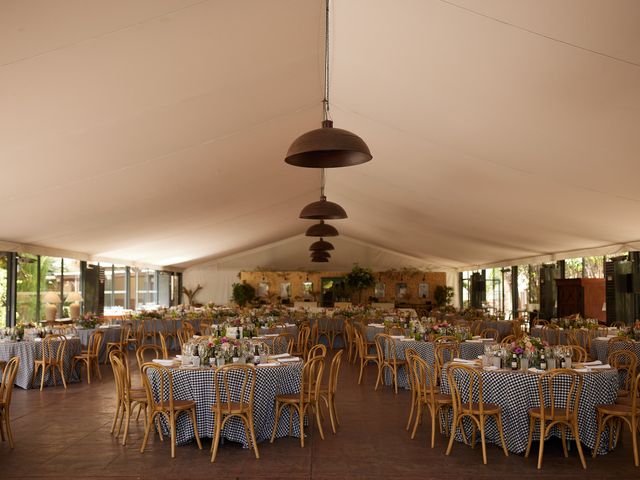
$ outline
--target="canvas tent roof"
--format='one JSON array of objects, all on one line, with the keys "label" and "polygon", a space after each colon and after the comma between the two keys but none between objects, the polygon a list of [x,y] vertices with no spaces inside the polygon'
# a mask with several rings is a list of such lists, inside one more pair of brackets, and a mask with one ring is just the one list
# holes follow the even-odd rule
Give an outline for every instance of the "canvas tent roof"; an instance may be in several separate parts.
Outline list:
[{"label": "canvas tent roof", "polygon": [[[293,138],[320,125],[322,100],[323,0],[224,1],[180,0],[117,2],[60,0],[38,3],[11,1],[0,3],[0,156],[4,181],[0,194],[0,241],[82,253],[89,258],[107,258],[158,265],[189,266],[277,242],[302,233],[309,223],[296,219],[302,206],[318,198],[319,172],[287,166],[282,159]],[[356,132],[367,141],[375,157],[369,164],[327,172],[327,196],[347,209],[349,219],[335,225],[348,237],[445,267],[492,264],[527,257],[548,258],[556,252],[618,250],[640,240],[640,195],[636,186],[640,165],[640,3],[633,1],[432,1],[334,0],[332,44],[332,115],[336,126]]]}]

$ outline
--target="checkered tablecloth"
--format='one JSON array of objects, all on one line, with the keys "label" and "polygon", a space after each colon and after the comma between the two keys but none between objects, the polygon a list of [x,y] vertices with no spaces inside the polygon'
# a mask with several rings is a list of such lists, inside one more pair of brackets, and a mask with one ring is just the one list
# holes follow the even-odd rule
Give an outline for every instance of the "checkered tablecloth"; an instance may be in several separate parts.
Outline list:
[{"label": "checkered tablecloth", "polygon": [[[526,449],[528,437],[529,420],[528,409],[540,406],[538,388],[538,374],[526,372],[498,370],[500,371],[482,371],[484,402],[501,405],[503,427],[508,450],[515,453],[523,453]],[[578,413],[580,439],[583,444],[590,448],[595,447],[597,429],[596,412],[596,405],[613,403],[616,398],[618,386],[617,371],[613,369],[604,371],[583,374],[584,380]],[[486,438],[488,443],[501,445],[497,427],[494,419],[487,420]],[[457,382],[461,389],[463,400],[468,400],[468,377],[461,375]],[[569,387],[568,376],[565,383],[556,386],[556,396],[560,392],[566,398]],[[450,393],[447,375],[443,374],[441,389],[443,393]],[[602,441],[600,453],[606,453],[608,442]],[[533,435],[535,440],[539,440],[539,422]],[[552,429],[551,436],[560,437],[560,430]],[[471,432],[471,424],[465,425],[466,432]],[[459,431],[456,440],[463,441]]]},{"label": "checkered tablecloth", "polygon": [[498,330],[499,334],[498,341],[509,335],[513,334],[513,321],[508,320],[504,320],[492,321],[484,320],[481,324],[480,331],[488,328],[492,328]]},{"label": "checkered tablecloth", "polygon": [[89,340],[92,334],[97,330],[103,331],[104,335],[100,351],[99,358],[100,364],[106,361],[106,346],[108,342],[119,342],[122,330],[122,327],[109,327],[111,328],[89,329],[77,329],[77,333],[83,349],[87,349],[89,344]]},{"label": "checkered tablecloth", "polygon": [[[32,388],[32,384],[34,377],[34,360],[42,359],[42,345],[41,341],[23,341],[19,342],[11,341],[2,341],[0,344],[0,360],[6,361],[15,356],[20,357],[20,364],[14,384],[21,388],[26,389]],[[66,344],[64,364],[65,379],[67,383],[73,383],[78,381],[77,375],[72,375],[71,366],[73,356],[80,354],[81,350],[80,338],[68,338]],[[45,385],[49,386],[53,385],[53,378],[49,370],[45,377]],[[40,377],[41,373],[38,373],[35,386],[39,388]],[[58,371],[56,375],[58,382],[58,386],[62,384]]]},{"label": "checkered tablecloth", "polygon": [[[278,394],[299,393],[301,384],[302,361],[285,365],[257,367],[254,397],[254,425],[256,436],[258,442],[270,439],[275,419],[275,399]],[[180,400],[195,400],[198,429],[200,437],[212,438],[214,431],[214,415],[211,408],[215,400],[214,371],[208,368],[204,369],[173,369],[174,398]],[[221,438],[240,443],[247,449],[250,445],[240,419],[233,418],[224,425]],[[177,422],[177,444],[182,445],[196,439],[189,416],[182,414]],[[276,437],[284,437],[289,435],[289,415],[288,408],[284,408],[278,424]],[[159,391],[157,374],[151,371],[150,378],[154,394],[158,400]],[[292,436],[299,437],[298,415],[294,415]],[[234,388],[239,392],[241,385],[240,376]],[[170,434],[167,425],[163,422],[163,433]]]},{"label": "checkered tablecloth", "polygon": [[[610,352],[609,347],[609,340],[602,340],[594,339],[591,344],[591,356],[597,359],[602,361],[604,363],[608,363],[608,356]],[[640,342],[632,342],[634,352],[638,358],[639,363],[640,361]]]},{"label": "checkered tablecloth", "polygon": [[[435,344],[432,342],[394,339],[398,359],[405,359],[405,350],[409,348],[415,349],[420,357],[427,361],[428,364],[433,367],[435,363]],[[484,343],[466,342],[460,343],[460,358],[470,360],[476,359],[480,355],[484,354]],[[398,387],[408,389],[409,385],[406,368],[403,366],[398,368]],[[385,384],[391,385],[392,378],[389,369],[385,369]],[[389,353],[387,350],[384,357],[389,358]],[[492,342],[485,342],[488,344],[494,343]]]}]

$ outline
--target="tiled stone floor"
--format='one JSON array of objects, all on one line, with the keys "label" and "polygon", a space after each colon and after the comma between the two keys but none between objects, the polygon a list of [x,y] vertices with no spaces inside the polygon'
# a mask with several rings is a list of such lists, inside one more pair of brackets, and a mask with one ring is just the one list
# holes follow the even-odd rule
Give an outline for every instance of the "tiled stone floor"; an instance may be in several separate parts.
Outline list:
[{"label": "tiled stone floor", "polygon": [[351,365],[343,367],[340,378],[338,406],[342,424],[336,436],[331,434],[327,418],[325,424],[326,439],[322,441],[314,428],[304,449],[295,438],[278,439],[274,444],[260,443],[260,461],[249,452],[232,443],[221,446],[215,465],[209,462],[210,439],[205,440],[203,452],[194,445],[178,447],[175,459],[171,459],[169,443],[154,438],[144,454],[139,453],[143,425],[133,423],[128,445],[123,447],[109,433],[113,410],[113,379],[109,367],[104,366],[102,382],[71,384],[67,391],[61,387],[47,388],[43,391],[15,389],[12,408],[12,422],[16,447],[12,452],[5,441],[0,444],[0,479],[19,478],[113,478],[186,479],[213,478],[217,479],[284,478],[294,479],[353,478],[459,479],[536,478],[570,479],[584,477],[622,479],[639,478],[640,469],[633,466],[630,437],[626,431],[623,444],[610,454],[593,459],[587,457],[588,471],[582,471],[574,448],[566,459],[562,456],[559,442],[547,442],[542,471],[536,471],[536,457],[526,459],[519,455],[504,456],[496,446],[488,446],[488,466],[482,465],[480,449],[472,450],[462,444],[456,444],[451,457],[444,456],[445,437],[438,435],[435,449],[427,448],[428,421],[423,425],[416,439],[412,441],[404,429],[410,396],[409,392],[403,391],[397,395],[388,387],[374,391],[375,371],[371,366],[362,385],[357,385],[357,369]]}]

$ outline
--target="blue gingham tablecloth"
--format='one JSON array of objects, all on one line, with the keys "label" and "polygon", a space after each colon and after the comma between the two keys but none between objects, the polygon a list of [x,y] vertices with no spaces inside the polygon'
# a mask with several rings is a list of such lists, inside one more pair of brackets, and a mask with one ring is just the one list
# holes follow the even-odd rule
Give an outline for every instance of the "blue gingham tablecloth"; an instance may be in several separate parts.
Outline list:
[{"label": "blue gingham tablecloth", "polygon": [[[0,341],[0,360],[7,361],[17,355],[20,359],[20,364],[14,384],[21,388],[26,389],[32,388],[32,384],[34,375],[34,360],[42,359],[42,345],[41,341]],[[79,338],[67,338],[64,362],[65,379],[67,383],[71,383],[79,381],[76,374],[72,374],[71,365],[73,356],[81,353],[81,344]],[[53,386],[53,379],[50,369],[45,376],[45,386]],[[35,388],[39,388],[42,369],[40,369],[36,380]],[[56,371],[57,382],[61,387],[62,383],[60,378],[59,371]]]},{"label": "blue gingham tablecloth", "polygon": [[[264,366],[256,368],[256,380],[253,409],[255,433],[258,442],[270,439],[275,420],[275,395],[299,393],[301,385],[302,361],[276,366]],[[212,438],[214,431],[214,415],[211,407],[215,401],[214,370],[210,368],[188,369],[177,368],[172,370],[174,386],[174,398],[178,400],[195,400],[198,430],[201,438]],[[226,423],[221,435],[223,439],[240,443],[247,449],[250,445],[250,439],[246,438],[242,422],[239,418],[232,418]],[[177,444],[182,445],[195,440],[195,435],[189,415],[181,414],[177,424]],[[284,407],[278,424],[276,438],[289,436],[289,409]],[[150,378],[155,398],[158,399],[159,391],[157,374],[150,372]],[[299,438],[300,434],[298,418],[294,413],[292,435]],[[238,392],[241,387],[241,379],[239,375],[237,384],[231,384]],[[162,419],[163,433],[169,435],[169,429]]]},{"label": "blue gingham tablecloth", "polygon": [[[539,407],[538,374],[518,371],[498,370],[482,372],[484,402],[498,404],[502,410],[501,416],[507,448],[510,452],[519,453],[525,452],[528,438],[529,422],[528,409]],[[595,448],[597,430],[596,405],[613,403],[617,397],[618,383],[617,370],[612,369],[582,374],[584,380],[578,413],[579,429],[581,443],[590,448]],[[487,420],[486,437],[487,443],[501,444],[495,420],[492,418]],[[461,374],[457,381],[462,393],[463,401],[469,399],[469,384],[467,375]],[[566,382],[556,385],[556,393],[566,398],[569,387],[568,376]],[[447,373],[443,374],[441,389],[443,393],[450,394]],[[608,433],[605,429],[599,453],[606,453],[608,446],[607,437]],[[540,439],[539,422],[537,422],[534,434],[534,442]],[[560,437],[560,431],[554,427],[549,435]],[[471,424],[465,424],[465,429],[469,434],[472,430]],[[462,436],[459,431],[455,440],[462,442]],[[570,433],[567,438],[573,439]]]},{"label": "blue gingham tablecloth", "polygon": [[[430,342],[402,339],[394,339],[396,350],[397,358],[405,360],[405,350],[409,348],[416,350],[419,356],[426,361],[432,368],[435,364],[435,344]],[[494,342],[462,342],[460,345],[460,358],[468,360],[474,360],[480,355],[484,354],[484,344],[491,344]],[[407,389],[410,388],[405,365],[398,368],[398,387]],[[392,379],[390,370],[385,368],[385,384],[391,385]],[[389,358],[389,352],[385,352],[385,358]]]},{"label": "blue gingham tablecloth", "polygon": [[110,328],[88,329],[77,329],[77,334],[80,340],[83,349],[87,349],[89,344],[90,337],[97,329],[104,333],[103,341],[100,349],[99,358],[100,363],[104,363],[106,359],[106,348],[108,342],[119,342],[122,330],[122,327],[108,327]]},{"label": "blue gingham tablecloth", "polygon": [[[605,363],[609,362],[608,361],[608,357],[610,352],[609,345],[609,340],[602,340],[594,339],[591,343],[591,356]],[[640,363],[640,342],[634,342],[631,342],[634,351]]]}]

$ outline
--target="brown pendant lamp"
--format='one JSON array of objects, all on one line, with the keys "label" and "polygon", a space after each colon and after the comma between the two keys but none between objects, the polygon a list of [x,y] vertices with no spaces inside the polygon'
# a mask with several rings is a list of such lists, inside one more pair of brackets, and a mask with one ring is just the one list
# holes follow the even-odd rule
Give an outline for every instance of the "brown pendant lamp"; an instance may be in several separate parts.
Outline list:
[{"label": "brown pendant lamp", "polygon": [[325,185],[325,173],[323,168],[321,171],[321,196],[319,201],[313,202],[305,206],[300,213],[299,218],[304,219],[322,220],[329,219],[343,219],[347,218],[347,212],[337,203],[328,201],[324,193]]},{"label": "brown pendant lamp", "polygon": [[315,263],[328,263],[329,261],[329,259],[325,257],[312,257],[311,261]]},{"label": "brown pendant lamp", "polygon": [[323,238],[319,238],[321,239],[315,242],[310,245],[309,250],[312,251],[312,254],[316,252],[317,251],[323,251],[334,250],[334,245],[329,242],[323,240]]},{"label": "brown pendant lamp", "polygon": [[329,69],[330,65],[329,58],[329,36],[330,0],[326,0],[325,11],[325,35],[324,82],[323,117],[322,128],[312,130],[300,136],[291,144],[285,158],[285,162],[295,166],[309,168],[332,168],[352,166],[368,162],[372,159],[372,155],[366,143],[358,136],[353,133],[343,129],[333,128],[333,122],[329,117]]},{"label": "brown pendant lamp", "polygon": [[331,225],[325,223],[324,220],[320,220],[320,222],[316,224],[312,225],[306,230],[305,235],[313,237],[329,237],[338,236],[339,234],[336,228]]},{"label": "brown pendant lamp", "polygon": [[331,258],[331,254],[327,251],[315,251],[311,253],[311,257],[312,259],[317,258]]}]

